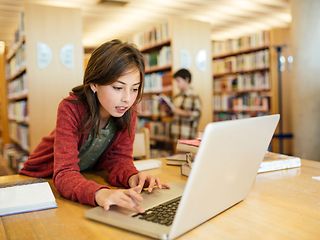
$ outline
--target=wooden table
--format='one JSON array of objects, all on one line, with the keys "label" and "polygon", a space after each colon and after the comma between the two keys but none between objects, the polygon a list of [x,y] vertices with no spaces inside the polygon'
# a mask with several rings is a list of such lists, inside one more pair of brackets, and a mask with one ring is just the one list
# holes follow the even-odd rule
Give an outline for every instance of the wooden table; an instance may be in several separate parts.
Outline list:
[{"label": "wooden table", "polygon": [[[245,200],[186,234],[180,237],[179,239],[270,239],[305,239],[320,239],[320,181],[314,180],[311,176],[320,176],[320,162],[303,160],[303,164],[301,168],[259,174],[251,191]],[[39,239],[79,240],[84,239],[92,240],[99,239],[149,239],[143,236],[86,219],[83,213],[91,207],[64,199],[53,189],[59,208],[47,210],[1,217],[0,224],[0,240],[24,239],[28,240]],[[186,177],[181,176],[178,167],[163,164],[163,168],[149,171],[168,182],[173,181],[185,181]],[[0,183],[16,182],[28,178],[24,176],[12,175],[0,177]],[[100,176],[87,173],[87,177],[100,182],[105,180]]]}]

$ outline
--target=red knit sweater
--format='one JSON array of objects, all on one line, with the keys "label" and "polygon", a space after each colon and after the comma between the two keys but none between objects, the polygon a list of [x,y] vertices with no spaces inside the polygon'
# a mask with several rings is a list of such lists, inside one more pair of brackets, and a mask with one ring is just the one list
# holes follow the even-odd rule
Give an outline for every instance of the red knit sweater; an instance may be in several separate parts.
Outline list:
[{"label": "red knit sweater", "polygon": [[[80,173],[80,169],[78,164],[79,160],[78,156],[80,148],[88,138],[88,134],[79,134],[79,130],[82,118],[86,109],[83,104],[76,104],[67,100],[76,99],[72,93],[68,98],[62,100],[58,107],[56,129],[48,136],[43,138],[41,142],[31,154],[19,173],[34,177],[48,177],[53,176],[53,182],[59,193],[66,198],[85,204],[96,205],[95,200],[95,192],[102,188],[106,188],[106,186],[87,179]],[[128,181],[129,177],[138,172],[134,166],[132,156],[132,150],[136,117],[136,112],[131,115],[130,131],[130,135],[128,130],[119,131],[101,156],[94,169],[105,170],[108,172],[108,181],[111,185],[118,186],[128,187]]]}]

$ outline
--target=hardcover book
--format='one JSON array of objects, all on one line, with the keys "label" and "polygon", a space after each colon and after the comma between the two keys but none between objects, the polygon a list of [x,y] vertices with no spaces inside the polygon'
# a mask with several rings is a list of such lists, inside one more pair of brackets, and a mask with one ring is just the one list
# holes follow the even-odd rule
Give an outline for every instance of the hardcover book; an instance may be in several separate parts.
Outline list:
[{"label": "hardcover book", "polygon": [[179,152],[190,152],[194,154],[196,154],[200,145],[201,141],[200,139],[179,139],[177,143],[176,150]]},{"label": "hardcover book", "polygon": [[166,157],[166,164],[169,165],[173,165],[180,166],[187,162],[187,158],[186,153],[180,153],[182,154],[177,154]]}]

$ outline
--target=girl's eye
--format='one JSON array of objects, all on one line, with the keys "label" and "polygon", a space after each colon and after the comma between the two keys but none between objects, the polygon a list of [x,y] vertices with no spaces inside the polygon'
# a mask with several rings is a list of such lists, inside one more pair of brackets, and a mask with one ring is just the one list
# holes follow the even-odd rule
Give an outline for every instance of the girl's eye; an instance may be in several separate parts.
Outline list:
[{"label": "girl's eye", "polygon": [[121,90],[122,88],[123,87],[118,87],[114,86],[112,87],[116,90]]},{"label": "girl's eye", "polygon": [[133,92],[137,92],[139,89],[140,88],[136,88],[132,89]]}]

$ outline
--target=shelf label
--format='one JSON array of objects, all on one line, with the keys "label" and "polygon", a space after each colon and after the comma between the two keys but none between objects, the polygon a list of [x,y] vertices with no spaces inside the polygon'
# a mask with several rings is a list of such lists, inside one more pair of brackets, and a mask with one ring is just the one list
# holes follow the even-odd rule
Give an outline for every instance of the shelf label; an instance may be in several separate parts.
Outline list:
[{"label": "shelf label", "polygon": [[199,70],[204,72],[207,69],[208,55],[205,49],[202,49],[197,52],[195,62],[196,62],[196,66],[198,69]]},{"label": "shelf label", "polygon": [[52,51],[50,47],[45,43],[41,42],[38,42],[37,45],[37,61],[38,67],[39,69],[43,69],[47,67],[51,62],[52,58]]},{"label": "shelf label", "polygon": [[65,67],[69,69],[73,69],[74,67],[74,45],[72,44],[67,44],[63,46],[60,51],[60,60],[61,62]]},{"label": "shelf label", "polygon": [[180,52],[180,68],[187,68],[187,69],[191,67],[192,62],[192,58],[190,52],[186,49],[181,49]]}]

